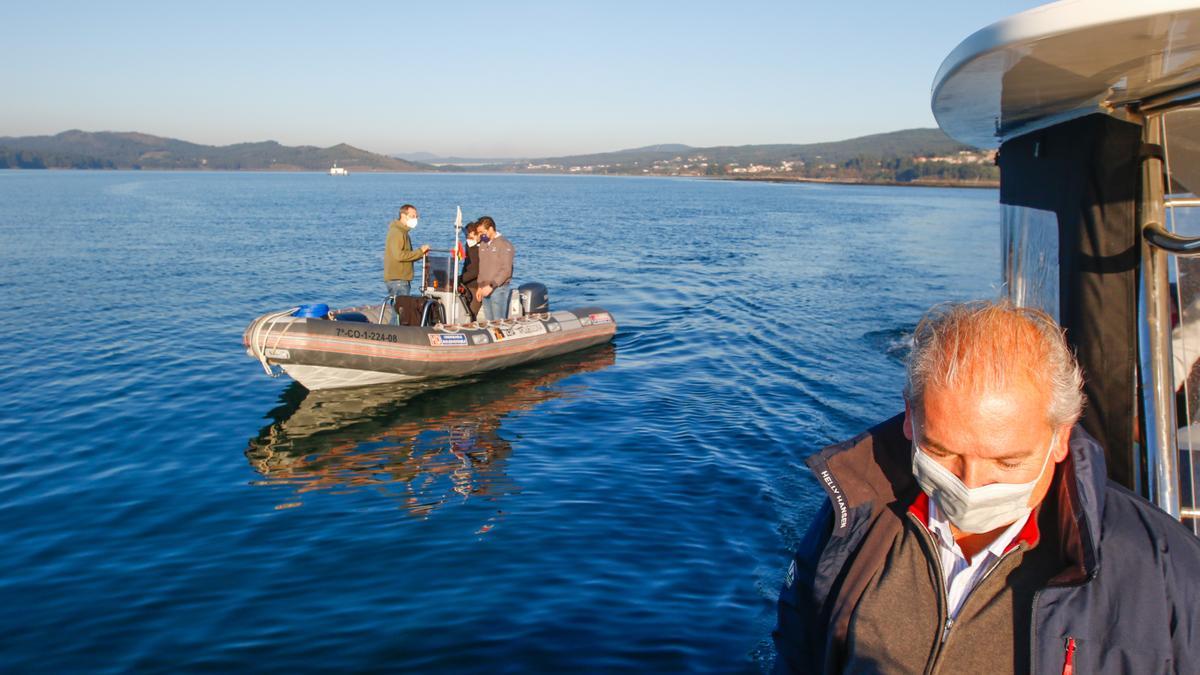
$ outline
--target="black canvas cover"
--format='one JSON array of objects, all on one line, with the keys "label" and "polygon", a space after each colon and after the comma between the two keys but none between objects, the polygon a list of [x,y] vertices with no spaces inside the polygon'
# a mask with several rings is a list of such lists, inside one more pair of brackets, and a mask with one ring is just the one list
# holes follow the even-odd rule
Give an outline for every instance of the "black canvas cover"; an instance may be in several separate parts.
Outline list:
[{"label": "black canvas cover", "polygon": [[1140,126],[1095,113],[1009,140],[1000,147],[1001,203],[1055,212],[1059,231],[1060,320],[1084,370],[1087,403],[1082,422],[1086,430],[1103,444],[1111,478],[1134,490],[1135,411],[1138,405],[1135,366],[1137,355],[1137,296],[1140,235],[1136,226],[1136,200],[1139,183]]}]

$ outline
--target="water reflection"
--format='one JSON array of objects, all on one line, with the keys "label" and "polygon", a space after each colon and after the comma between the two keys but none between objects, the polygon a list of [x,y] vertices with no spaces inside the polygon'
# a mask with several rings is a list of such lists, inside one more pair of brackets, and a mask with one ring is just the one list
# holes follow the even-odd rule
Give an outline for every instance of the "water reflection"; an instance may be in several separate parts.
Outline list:
[{"label": "water reflection", "polygon": [[613,345],[605,346],[526,367],[487,374],[472,380],[391,385],[338,391],[308,392],[295,382],[281,394],[281,405],[267,414],[273,421],[251,440],[246,455],[252,467],[264,477],[260,485],[294,486],[294,497],[275,508],[300,507],[305,494],[320,491],[354,492],[367,488],[398,501],[399,506],[414,516],[427,516],[445,503],[483,497],[493,498],[520,490],[507,476],[504,467],[513,447],[500,433],[503,420],[511,413],[528,410],[545,401],[580,395],[585,386],[558,383],[571,375],[602,369],[616,362]]}]

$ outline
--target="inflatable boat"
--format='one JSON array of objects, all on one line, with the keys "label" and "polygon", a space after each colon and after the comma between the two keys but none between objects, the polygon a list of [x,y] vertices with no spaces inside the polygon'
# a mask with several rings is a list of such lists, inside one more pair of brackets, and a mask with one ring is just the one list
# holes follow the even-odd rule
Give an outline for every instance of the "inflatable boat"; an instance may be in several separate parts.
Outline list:
[{"label": "inflatable boat", "polygon": [[525,283],[510,295],[508,316],[502,319],[473,321],[460,293],[452,292],[446,279],[455,279],[456,259],[428,255],[423,266],[421,296],[390,298],[382,303],[331,310],[325,305],[306,305],[254,318],[242,336],[248,354],[257,359],[269,375],[277,377],[276,366],[310,391],[440,378],[453,378],[514,366],[581,350],[611,341],[618,326],[610,313],[598,307],[551,311],[547,289],[541,283]]}]

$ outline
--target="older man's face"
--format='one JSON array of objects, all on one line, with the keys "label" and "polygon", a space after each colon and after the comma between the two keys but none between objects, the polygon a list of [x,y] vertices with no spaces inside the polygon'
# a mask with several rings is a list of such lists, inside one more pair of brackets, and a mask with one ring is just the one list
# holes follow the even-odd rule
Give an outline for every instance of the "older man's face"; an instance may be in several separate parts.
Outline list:
[{"label": "older man's face", "polygon": [[[906,408],[905,435],[940,464],[956,475],[969,489],[995,483],[1027,483],[1041,476],[1028,505],[1034,507],[1045,497],[1053,477],[1053,464],[1062,461],[1068,453],[1070,426],[1062,427],[1055,438],[1055,429],[1046,421],[1049,397],[1046,392],[1029,382],[1019,382],[1000,390],[978,392],[963,388],[930,387],[925,391],[923,411]],[[1042,472],[1049,452],[1050,465]]]}]

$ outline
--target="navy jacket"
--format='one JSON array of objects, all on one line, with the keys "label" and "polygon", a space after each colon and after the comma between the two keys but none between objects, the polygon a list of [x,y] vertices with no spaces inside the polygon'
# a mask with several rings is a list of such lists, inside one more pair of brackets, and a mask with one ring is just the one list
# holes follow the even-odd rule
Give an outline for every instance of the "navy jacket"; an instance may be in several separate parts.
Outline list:
[{"label": "navy jacket", "polygon": [[[1072,433],[1069,457],[1060,464],[1053,484],[1063,540],[1040,545],[1061,545],[1069,566],[1034,596],[1029,655],[1034,673],[1063,673],[1068,643],[1074,646],[1072,657],[1075,673],[1200,673],[1200,538],[1155,506],[1107,479],[1103,451],[1078,425]],[[871,566],[851,563],[864,556],[881,563],[887,552],[862,550],[866,533],[874,524],[887,522],[886,512],[906,509],[918,491],[911,473],[911,446],[902,435],[902,414],[842,444],[831,446],[809,458],[808,465],[829,496],[799,546],[779,598],[777,627],[773,633],[777,653],[776,672],[814,673],[839,671],[845,629],[836,618],[853,610],[855,580],[846,578],[851,570]]]}]

